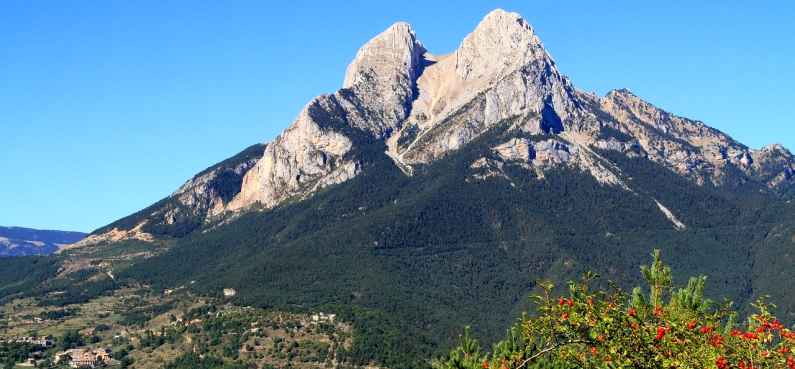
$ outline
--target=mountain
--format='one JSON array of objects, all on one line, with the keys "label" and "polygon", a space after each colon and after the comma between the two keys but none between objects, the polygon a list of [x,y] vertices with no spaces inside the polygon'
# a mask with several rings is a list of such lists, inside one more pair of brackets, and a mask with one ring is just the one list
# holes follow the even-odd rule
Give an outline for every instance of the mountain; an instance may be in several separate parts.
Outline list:
[{"label": "mountain", "polygon": [[651,249],[660,248],[670,264],[684,275],[709,274],[709,294],[733,299],[743,306],[759,296],[771,295],[785,319],[795,320],[795,295],[779,286],[795,276],[795,157],[779,144],[753,150],[704,123],[668,113],[623,88],[601,96],[581,92],[561,73],[532,28],[520,15],[497,9],[486,16],[451,55],[434,55],[425,49],[407,23],[396,23],[361,47],[347,70],[341,90],[312,99],[289,127],[271,142],[258,144],[197,174],[167,198],[98,230],[60,253],[57,267],[45,262],[50,274],[68,282],[29,282],[41,296],[53,291],[51,304],[84,301],[122,283],[142,283],[157,290],[184,287],[200,294],[221,297],[224,289],[236,290],[232,303],[292,310],[325,309],[352,323],[358,335],[346,357],[361,364],[373,362],[395,368],[423,367],[427,358],[453,341],[464,325],[471,324],[479,336],[494,340],[528,304],[526,298],[541,278],[562,282],[590,269],[625,287],[634,282]]},{"label": "mountain", "polygon": [[73,232],[49,230],[39,230],[27,228],[15,227],[0,227],[0,257],[7,256],[47,255],[52,253],[67,245],[80,241],[88,235],[78,232]]},{"label": "mountain", "polygon": [[197,175],[166,199],[142,212],[96,231],[84,244],[127,238],[146,239],[160,235],[181,235],[230,215],[256,207],[269,209],[289,201],[308,198],[319,190],[360,175],[370,159],[362,148],[377,143],[385,145],[384,153],[407,174],[452,153],[510,119],[515,136],[492,147],[496,156],[471,163],[476,177],[502,176],[499,166],[517,162],[539,177],[552,168],[567,167],[588,173],[603,184],[633,193],[620,166],[598,151],[646,159],[700,185],[791,195],[795,184],[795,160],[790,152],[778,144],[753,150],[705,124],[665,112],[625,89],[613,90],[603,97],[581,92],[560,72],[529,24],[517,14],[496,10],[485,17],[454,53],[440,56],[432,55],[421,45],[408,23],[396,23],[362,47],[346,72],[343,88],[333,94],[321,95],[309,102],[289,128],[270,143],[253,146],[242,153]]}]

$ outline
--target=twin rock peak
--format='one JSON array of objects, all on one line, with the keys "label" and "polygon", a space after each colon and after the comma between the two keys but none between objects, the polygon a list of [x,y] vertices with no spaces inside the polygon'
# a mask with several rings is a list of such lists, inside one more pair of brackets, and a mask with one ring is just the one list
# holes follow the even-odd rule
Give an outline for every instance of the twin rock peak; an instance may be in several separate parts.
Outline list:
[{"label": "twin rock peak", "polygon": [[[496,10],[486,16],[455,52],[442,57],[428,53],[407,23],[397,22],[363,46],[347,69],[342,89],[333,94],[319,96],[310,102],[291,126],[268,146],[262,159],[245,178],[241,192],[225,209],[238,210],[257,203],[271,208],[288,198],[303,197],[322,187],[352,178],[361,171],[362,161],[346,155],[358,141],[386,140],[387,154],[409,175],[413,165],[432,161],[465,144],[495,123],[531,111],[540,111],[544,104],[556,107],[555,115],[566,116],[573,89],[557,71],[553,62],[527,22],[516,13]],[[466,124],[454,124],[453,131],[431,132],[437,127],[452,120],[468,119]],[[350,134],[351,127],[365,138]]]},{"label": "twin rock peak", "polygon": [[[165,200],[138,214],[98,230],[82,244],[131,238],[150,240],[153,236],[145,230],[153,225],[170,225],[187,218],[213,222],[253,207],[269,209],[289,200],[307,198],[321,188],[347,181],[365,170],[368,159],[353,148],[376,144],[386,148],[384,153],[407,175],[412,175],[416,167],[448,155],[501,123],[517,134],[470,164],[467,182],[499,178],[510,180],[502,170],[506,163],[518,164],[542,181],[548,168],[565,167],[590,174],[601,184],[634,194],[631,183],[618,166],[598,153],[605,150],[648,159],[700,185],[737,186],[753,182],[765,191],[785,193],[795,188],[795,160],[790,152],[779,145],[753,150],[705,124],[665,112],[624,89],[615,90],[602,97],[579,91],[560,73],[531,26],[518,14],[498,9],[490,12],[450,55],[433,55],[426,50],[408,23],[397,22],[362,46],[347,69],[342,88],[333,94],[320,95],[307,104],[293,123],[271,142],[254,147],[195,176]],[[687,227],[675,217],[676,211],[657,204],[676,229]]]}]

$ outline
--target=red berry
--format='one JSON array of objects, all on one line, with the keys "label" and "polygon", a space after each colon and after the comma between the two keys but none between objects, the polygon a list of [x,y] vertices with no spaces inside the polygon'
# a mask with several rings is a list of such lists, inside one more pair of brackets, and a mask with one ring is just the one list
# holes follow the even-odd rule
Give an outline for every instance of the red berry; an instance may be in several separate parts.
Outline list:
[{"label": "red berry", "polygon": [[756,333],[752,332],[745,332],[742,336],[743,339],[748,340],[754,340],[758,339],[758,335]]},{"label": "red berry", "polygon": [[713,347],[720,347],[723,343],[723,337],[720,335],[716,335],[718,334],[711,336],[710,342]]},{"label": "red berry", "polygon": [[659,326],[657,329],[657,335],[655,336],[655,340],[659,340],[663,339],[666,333],[666,328],[662,326]]},{"label": "red berry", "polygon": [[716,361],[716,365],[718,369],[724,369],[728,368],[728,361],[725,357],[721,356],[719,356]]}]

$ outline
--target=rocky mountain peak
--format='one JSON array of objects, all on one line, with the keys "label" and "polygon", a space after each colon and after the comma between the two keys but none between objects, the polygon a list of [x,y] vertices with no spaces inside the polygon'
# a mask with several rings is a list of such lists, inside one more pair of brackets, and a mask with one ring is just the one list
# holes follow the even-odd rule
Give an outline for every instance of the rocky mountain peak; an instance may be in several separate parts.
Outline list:
[{"label": "rocky mountain peak", "polygon": [[342,88],[353,88],[362,83],[385,82],[390,83],[396,78],[404,78],[411,82],[416,79],[420,65],[420,60],[425,50],[409,24],[405,22],[397,22],[370,40],[359,49],[354,59],[348,66]]},{"label": "rocky mountain peak", "polygon": [[785,189],[795,183],[795,156],[787,149],[778,143],[765,146],[758,150],[752,150],[750,154],[753,163],[751,168],[756,175],[765,179],[768,187],[775,189]]},{"label": "rocky mountain peak", "polygon": [[605,97],[612,98],[639,98],[632,91],[626,88],[620,88],[618,89],[609,90]]},{"label": "rocky mountain peak", "polygon": [[354,97],[345,96],[357,109],[366,113],[368,122],[358,126],[380,137],[389,133],[394,129],[407,117],[414,94],[417,79],[421,71],[425,49],[417,39],[410,25],[399,21],[361,47],[347,69],[342,89],[353,92]]},{"label": "rocky mountain peak", "polygon": [[501,9],[497,9],[486,15],[473,32],[465,38],[455,53],[456,61],[456,72],[463,79],[477,79],[487,77],[498,77],[523,66],[535,60],[549,58],[540,40],[535,34],[532,27],[517,13],[507,12]]},{"label": "rocky mountain peak", "polygon": [[631,90],[624,88],[616,89],[610,91],[606,94],[604,99],[609,101],[609,103],[616,104],[620,104],[636,112],[639,110],[658,110],[654,106],[635,94]]},{"label": "rocky mountain peak", "polygon": [[762,147],[759,151],[768,153],[772,154],[776,154],[788,157],[788,158],[792,158],[793,156],[791,152],[782,145],[780,144],[770,144]]},{"label": "rocky mountain peak", "polygon": [[547,124],[536,119],[530,120],[527,130],[537,133],[550,130],[561,131],[563,122],[573,112],[571,96],[574,91],[570,84],[557,70],[554,63],[530,25],[518,14],[498,9],[486,15],[473,31],[465,37],[456,51],[447,55],[426,55],[427,62],[417,82],[418,94],[412,105],[410,117],[388,143],[390,154],[401,165],[421,164],[434,160],[464,145],[497,123],[513,117],[545,111],[555,127],[546,129]]}]

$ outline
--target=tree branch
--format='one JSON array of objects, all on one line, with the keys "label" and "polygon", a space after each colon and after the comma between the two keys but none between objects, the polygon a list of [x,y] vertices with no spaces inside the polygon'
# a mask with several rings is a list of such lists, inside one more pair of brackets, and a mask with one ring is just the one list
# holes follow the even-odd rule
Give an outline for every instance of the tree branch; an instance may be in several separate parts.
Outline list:
[{"label": "tree branch", "polygon": [[558,349],[564,346],[572,344],[587,343],[587,341],[581,340],[575,340],[557,344],[555,344],[549,347],[545,348],[524,360],[520,365],[514,369],[520,369],[522,368],[531,361],[547,353]]}]

